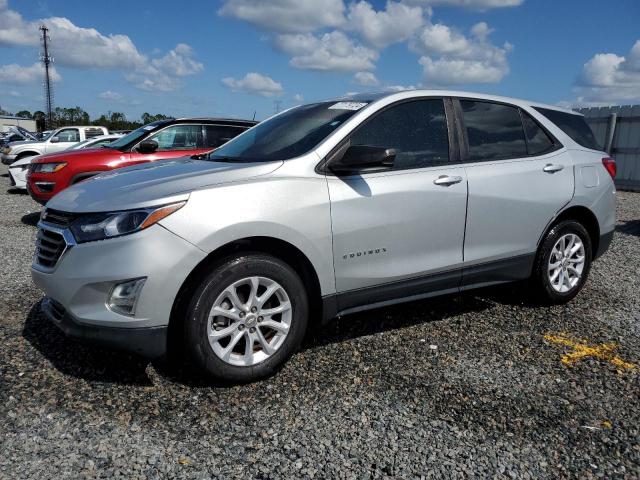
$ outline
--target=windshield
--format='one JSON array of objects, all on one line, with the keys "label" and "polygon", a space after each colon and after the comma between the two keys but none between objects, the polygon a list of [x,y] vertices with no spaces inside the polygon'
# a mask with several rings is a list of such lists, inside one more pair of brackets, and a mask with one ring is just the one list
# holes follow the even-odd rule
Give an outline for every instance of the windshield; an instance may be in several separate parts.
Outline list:
[{"label": "windshield", "polygon": [[225,144],[210,154],[209,159],[213,161],[228,161],[257,162],[289,159],[305,154],[314,148],[367,103],[346,102],[327,102],[305,105],[294,108],[261,123]]},{"label": "windshield", "polygon": [[90,141],[91,140],[84,140],[74,144],[68,148],[66,149],[68,150],[72,150],[79,149],[84,145]]},{"label": "windshield", "polygon": [[160,125],[164,125],[167,121],[160,121],[156,122],[153,122],[141,127],[118,139],[112,142],[104,147],[115,149],[120,149],[125,147],[132,143],[136,142],[144,136],[150,131],[153,130]]}]

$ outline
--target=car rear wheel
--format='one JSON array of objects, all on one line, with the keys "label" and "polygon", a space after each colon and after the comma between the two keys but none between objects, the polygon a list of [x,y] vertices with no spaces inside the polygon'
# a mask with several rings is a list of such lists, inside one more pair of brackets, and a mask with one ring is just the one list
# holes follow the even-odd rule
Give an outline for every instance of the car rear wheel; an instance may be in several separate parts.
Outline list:
[{"label": "car rear wheel", "polygon": [[548,303],[557,304],[567,303],[576,296],[583,287],[587,279],[590,270],[592,259],[592,248],[590,236],[584,227],[578,222],[571,220],[566,220],[555,225],[545,236],[537,254],[532,280],[536,293],[540,299]]},{"label": "car rear wheel", "polygon": [[236,383],[250,382],[272,375],[286,362],[299,346],[304,336],[308,319],[308,300],[304,285],[295,271],[285,263],[271,256],[257,253],[242,255],[225,261],[208,275],[194,293],[188,311],[186,326],[186,351],[190,352],[196,364],[215,380]]}]

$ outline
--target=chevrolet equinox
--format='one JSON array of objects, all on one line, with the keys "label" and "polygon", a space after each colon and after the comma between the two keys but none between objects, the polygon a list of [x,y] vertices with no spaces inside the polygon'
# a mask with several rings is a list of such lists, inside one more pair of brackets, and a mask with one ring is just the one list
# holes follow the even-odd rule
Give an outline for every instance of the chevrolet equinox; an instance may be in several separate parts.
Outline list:
[{"label": "chevrolet equinox", "polygon": [[421,90],[379,95],[371,94],[293,107],[250,129],[206,156],[166,160],[107,172],[66,189],[49,201],[40,218],[31,276],[46,295],[41,305],[46,315],[69,336],[154,357],[164,356],[170,345],[180,345],[198,367],[215,379],[236,382],[252,381],[272,374],[296,351],[310,323],[366,309],[507,282],[529,279],[528,288],[546,303],[566,303],[577,295],[586,281],[592,262],[610,246],[615,224],[615,162],[601,151],[583,117],[570,110],[502,97],[447,91]]}]

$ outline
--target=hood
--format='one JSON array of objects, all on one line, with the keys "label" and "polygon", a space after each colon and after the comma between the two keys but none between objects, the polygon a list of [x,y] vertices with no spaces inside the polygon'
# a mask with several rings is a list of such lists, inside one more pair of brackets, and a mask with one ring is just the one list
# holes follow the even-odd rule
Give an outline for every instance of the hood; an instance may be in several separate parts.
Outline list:
[{"label": "hood", "polygon": [[34,141],[26,140],[24,141],[16,141],[10,142],[9,141],[8,146],[12,148],[12,150],[23,145],[39,145],[43,142],[38,141]]},{"label": "hood", "polygon": [[[97,149],[65,150],[40,156],[37,162],[33,163],[48,163],[64,161],[67,162],[75,160],[81,161],[87,157],[97,158],[102,156],[107,157],[111,160],[117,160],[121,153],[116,150],[105,148],[99,148]],[[125,158],[123,155],[123,161]]]},{"label": "hood", "polygon": [[28,165],[42,157],[42,155],[37,155],[33,156],[28,156],[26,157],[16,161],[11,164],[10,167],[11,168],[19,167],[24,165]]},{"label": "hood", "polygon": [[22,136],[23,138],[34,141],[38,141],[38,138],[30,132],[23,128],[19,126],[10,126],[9,129],[11,132],[16,133]]},{"label": "hood", "polygon": [[94,177],[64,190],[52,198],[47,204],[48,208],[71,212],[98,212],[135,209],[186,199],[192,191],[206,187],[243,180],[271,173],[282,165],[282,161],[258,163],[235,163],[194,160],[187,157],[182,159],[158,161],[114,170]]}]

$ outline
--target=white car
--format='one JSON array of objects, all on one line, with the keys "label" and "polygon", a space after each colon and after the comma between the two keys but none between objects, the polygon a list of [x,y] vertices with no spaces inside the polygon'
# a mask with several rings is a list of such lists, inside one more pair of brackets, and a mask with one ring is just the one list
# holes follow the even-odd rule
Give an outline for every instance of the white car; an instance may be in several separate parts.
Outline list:
[{"label": "white car", "polygon": [[[41,158],[44,155],[36,155],[34,156],[28,156],[14,162],[9,168],[9,175],[10,187],[18,189],[26,189],[26,177],[29,166],[33,160]],[[66,150],[71,150],[97,148],[108,144],[123,136],[119,134],[110,134],[108,135],[103,135],[79,142],[74,144]]]},{"label": "white car", "polygon": [[109,134],[108,130],[104,127],[100,126],[66,126],[53,131],[50,136],[38,141],[13,142],[3,148],[1,157],[4,164],[9,165],[26,157],[51,153],[60,152],[81,141]]}]

